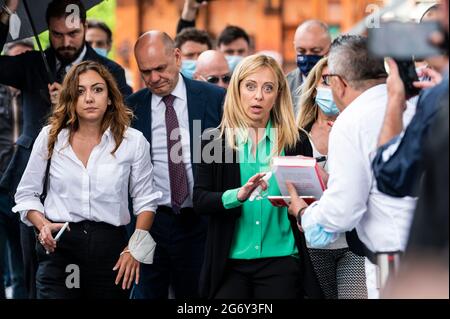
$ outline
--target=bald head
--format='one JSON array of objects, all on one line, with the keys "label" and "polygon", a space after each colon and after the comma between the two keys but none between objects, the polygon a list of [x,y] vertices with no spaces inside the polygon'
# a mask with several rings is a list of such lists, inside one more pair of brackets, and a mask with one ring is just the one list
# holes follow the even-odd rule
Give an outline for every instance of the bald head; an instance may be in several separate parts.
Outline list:
[{"label": "bald head", "polygon": [[165,96],[171,93],[175,88],[178,82],[181,63],[181,54],[179,49],[175,48],[174,41],[166,33],[159,31],[149,31],[139,37],[135,45],[135,57],[143,79],[146,85],[151,92],[159,96]]},{"label": "bald head", "polygon": [[[223,53],[219,51],[213,50],[209,50],[202,53],[198,58],[196,66],[196,70],[194,74],[194,79],[202,81],[208,81],[226,89],[229,83],[229,78],[231,74],[228,63]],[[213,83],[217,80],[217,83]]]},{"label": "bald head", "polygon": [[140,36],[137,41],[135,45],[135,53],[140,49],[152,47],[153,48],[163,49],[167,52],[172,52],[175,48],[175,43],[167,33],[155,30],[149,31]]},{"label": "bald head", "polygon": [[327,54],[329,50],[331,43],[331,39],[328,27],[325,23],[318,20],[308,20],[300,25],[297,29],[295,35],[294,40],[294,44],[297,54],[308,55],[319,55],[323,56]]}]

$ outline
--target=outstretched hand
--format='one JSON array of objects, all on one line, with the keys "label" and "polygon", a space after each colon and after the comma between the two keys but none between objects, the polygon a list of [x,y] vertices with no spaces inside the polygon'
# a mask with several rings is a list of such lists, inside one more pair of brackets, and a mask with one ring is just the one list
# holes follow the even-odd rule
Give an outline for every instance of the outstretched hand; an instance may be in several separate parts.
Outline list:
[{"label": "outstretched hand", "polygon": [[206,6],[207,5],[207,1],[200,1],[200,2],[196,0],[185,0],[185,1],[181,17],[183,20],[190,21],[194,21],[196,17],[198,11],[202,6]]},{"label": "outstretched hand", "polygon": [[240,189],[237,196],[238,200],[242,202],[245,202],[256,189],[260,185],[263,191],[267,190],[268,186],[266,182],[263,179],[266,174],[267,173],[258,173],[249,179],[247,183],[243,186]]}]

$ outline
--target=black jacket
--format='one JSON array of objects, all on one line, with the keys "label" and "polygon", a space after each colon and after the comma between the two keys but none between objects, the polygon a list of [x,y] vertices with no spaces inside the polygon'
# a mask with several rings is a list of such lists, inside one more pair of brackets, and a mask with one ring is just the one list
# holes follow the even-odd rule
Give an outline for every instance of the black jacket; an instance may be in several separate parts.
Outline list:
[{"label": "black jacket", "polygon": [[[14,193],[27,164],[33,143],[42,128],[46,122],[51,110],[51,104],[47,85],[49,81],[44,64],[39,51],[30,51],[17,56],[0,56],[0,84],[8,85],[21,90],[23,98],[23,131],[17,142],[18,149],[11,162],[0,183],[0,186],[10,190],[11,193]],[[122,67],[114,62],[97,54],[91,47],[87,46],[87,50],[84,60],[96,61],[107,67],[116,80],[120,90],[125,97],[131,94],[131,88],[126,84],[125,73]],[[45,52],[51,71],[56,75],[56,58],[53,49],[49,48]],[[0,49],[4,46],[8,33],[8,27],[0,22]]]},{"label": "black jacket", "polygon": [[[194,208],[199,214],[209,215],[209,220],[205,256],[200,279],[200,293],[202,298],[214,298],[222,281],[227,262],[234,233],[236,221],[241,216],[241,208],[226,210],[222,202],[222,196],[225,191],[241,187],[240,166],[234,159],[232,163],[225,163],[225,140],[217,139],[208,145],[208,149],[213,149],[212,154],[214,154],[214,150],[221,150],[222,163],[207,164],[203,162],[197,165],[194,190]],[[323,296],[310,260],[304,236],[298,229],[296,220],[290,215],[290,220],[300,257],[301,275],[303,286],[304,296],[310,298],[322,298]],[[306,136],[302,133],[302,140],[296,145],[295,149],[285,150],[286,156],[297,155],[312,156],[312,148]],[[204,146],[210,141],[205,141]]]},{"label": "black jacket", "polygon": [[[6,169],[13,154],[15,142],[13,136],[16,127],[19,133],[21,129],[20,98],[20,94],[14,97],[13,93],[9,87],[0,84],[0,180],[3,173]],[[18,110],[17,118],[14,116],[13,103],[14,98],[16,98]]]}]

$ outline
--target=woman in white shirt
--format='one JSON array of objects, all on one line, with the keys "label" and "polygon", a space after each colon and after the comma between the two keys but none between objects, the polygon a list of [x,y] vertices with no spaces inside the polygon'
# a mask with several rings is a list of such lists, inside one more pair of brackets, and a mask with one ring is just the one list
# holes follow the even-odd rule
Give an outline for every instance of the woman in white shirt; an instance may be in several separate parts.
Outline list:
[{"label": "woman in white shirt", "polygon": [[[95,62],[87,61],[73,67],[64,80],[59,102],[49,121],[49,125],[43,128],[34,145],[29,162],[19,185],[15,198],[17,204],[12,211],[20,213],[23,222],[36,228],[39,234],[37,248],[39,266],[37,274],[37,297],[45,299],[76,298],[128,298],[127,289],[139,281],[140,262],[152,263],[155,244],[148,231],[151,227],[160,194],[153,191],[153,178],[149,144],[141,133],[129,127],[133,114],[124,104],[115,80],[105,67]],[[128,195],[132,197],[133,213],[137,216],[136,229],[128,244],[125,227],[130,221],[128,206]],[[69,222],[69,227],[56,242],[54,235],[62,228],[64,222]],[[44,184],[48,187],[45,200],[41,200]]]},{"label": "woman in white shirt", "polygon": [[[327,58],[323,58],[314,67],[302,87],[302,94],[299,107],[300,112],[297,121],[298,127],[308,135],[313,151],[313,157],[320,159],[319,164],[327,171],[328,140],[331,128],[339,113],[338,109],[333,100],[331,89],[325,80],[330,73],[327,64]],[[364,258],[356,255],[349,250],[345,233],[341,233],[336,241],[320,249],[308,248],[310,256],[322,289],[327,299],[342,299],[367,298],[367,293],[365,283]]]}]

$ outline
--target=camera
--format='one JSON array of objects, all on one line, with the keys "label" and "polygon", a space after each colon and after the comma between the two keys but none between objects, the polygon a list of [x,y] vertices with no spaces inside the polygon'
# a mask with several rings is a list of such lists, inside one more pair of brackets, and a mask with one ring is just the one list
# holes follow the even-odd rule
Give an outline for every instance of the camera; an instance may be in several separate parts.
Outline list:
[{"label": "camera", "polygon": [[444,50],[433,45],[430,41],[430,36],[436,32],[443,32],[438,22],[427,22],[419,23],[409,22],[389,21],[381,24],[379,28],[372,28],[368,30],[368,44],[370,52],[376,56],[381,57],[390,57],[399,60],[409,60],[412,56],[415,59],[422,59],[445,54]]}]

